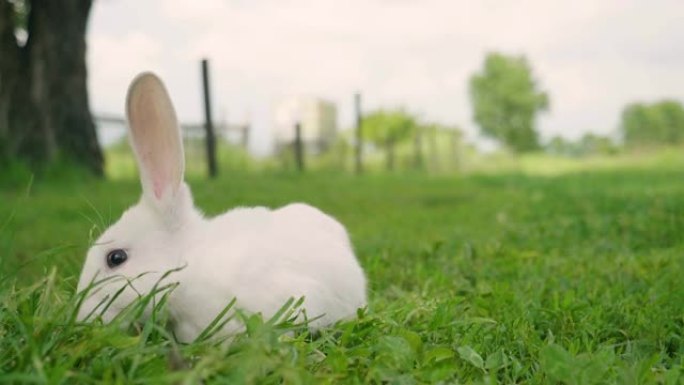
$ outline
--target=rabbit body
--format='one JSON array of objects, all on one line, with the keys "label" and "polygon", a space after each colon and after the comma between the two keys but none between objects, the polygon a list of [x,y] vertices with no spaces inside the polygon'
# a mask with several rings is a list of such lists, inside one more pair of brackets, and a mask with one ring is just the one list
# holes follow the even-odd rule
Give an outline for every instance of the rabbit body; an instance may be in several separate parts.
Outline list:
[{"label": "rabbit body", "polygon": [[[145,73],[135,79],[129,90],[127,108],[131,143],[139,165],[143,196],[138,204],[128,209],[117,222],[104,231],[87,253],[77,290],[90,290],[79,311],[79,319],[87,319],[95,314],[108,322],[139,296],[152,292],[156,285],[178,283],[168,296],[168,308],[172,318],[176,337],[185,343],[194,340],[232,300],[236,300],[235,307],[251,313],[261,313],[266,319],[276,313],[288,299],[304,297],[304,312],[314,328],[330,324],[338,320],[353,317],[358,309],[366,305],[366,278],[353,252],[346,229],[333,218],[310,206],[299,203],[272,210],[262,207],[234,209],[213,218],[205,218],[194,206],[190,189],[183,180],[184,160],[180,131],[170,99],[161,81],[153,74]],[[230,333],[240,328],[236,321],[230,321],[222,333]]]},{"label": "rabbit body", "polygon": [[310,326],[316,327],[354,316],[358,308],[365,306],[365,278],[352,252],[344,228],[336,221],[313,207],[303,204],[292,204],[276,210],[261,208],[238,208],[204,222],[194,230],[180,262],[187,266],[179,271],[180,281],[193,283],[178,286],[170,299],[175,319],[184,320],[176,325],[176,336],[182,340],[193,340],[233,298],[237,298],[236,307],[255,313],[262,313],[267,319],[291,297],[303,297],[307,316],[314,319]]}]

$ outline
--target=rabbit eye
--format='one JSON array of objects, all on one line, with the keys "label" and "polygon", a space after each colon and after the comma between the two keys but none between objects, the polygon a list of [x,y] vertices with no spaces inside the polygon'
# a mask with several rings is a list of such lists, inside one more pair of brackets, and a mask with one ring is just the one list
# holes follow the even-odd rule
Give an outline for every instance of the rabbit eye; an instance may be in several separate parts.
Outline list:
[{"label": "rabbit eye", "polygon": [[107,264],[109,268],[113,268],[118,266],[122,264],[126,261],[128,257],[126,252],[122,249],[115,249],[108,253],[106,258]]}]

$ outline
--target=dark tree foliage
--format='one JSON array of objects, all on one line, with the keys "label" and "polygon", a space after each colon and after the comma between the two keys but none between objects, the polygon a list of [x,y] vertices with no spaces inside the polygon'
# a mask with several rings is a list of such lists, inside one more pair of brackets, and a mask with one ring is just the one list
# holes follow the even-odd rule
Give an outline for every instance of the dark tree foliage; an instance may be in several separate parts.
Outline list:
[{"label": "dark tree foliage", "polygon": [[89,107],[86,81],[87,73],[85,60],[86,48],[85,38],[88,18],[91,7],[91,0],[0,0],[0,159],[20,158],[36,169],[60,156],[87,168],[96,175],[103,175],[103,161]]},{"label": "dark tree foliage", "polygon": [[497,53],[491,53],[486,56],[482,71],[473,75],[470,80],[470,94],[474,112],[474,119],[485,135],[500,141],[516,152],[522,152],[535,150],[539,147],[537,134],[535,128],[535,119],[538,112],[548,109],[549,101],[547,94],[539,90],[531,69],[525,57],[518,57],[508,56]]}]

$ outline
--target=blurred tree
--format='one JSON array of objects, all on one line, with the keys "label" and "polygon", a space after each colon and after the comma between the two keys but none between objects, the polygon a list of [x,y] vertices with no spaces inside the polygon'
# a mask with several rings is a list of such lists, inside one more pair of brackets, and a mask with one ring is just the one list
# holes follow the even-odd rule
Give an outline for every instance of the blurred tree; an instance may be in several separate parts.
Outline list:
[{"label": "blurred tree", "polygon": [[427,138],[428,150],[429,163],[429,167],[435,170],[439,169],[439,159],[438,140],[438,136],[440,132],[441,128],[438,124],[432,123],[427,123],[422,128],[424,134]]},{"label": "blurred tree", "polygon": [[554,137],[545,147],[546,151],[552,154],[565,156],[576,157],[591,155],[611,155],[618,152],[618,148],[614,142],[608,137],[590,133],[586,133],[578,141],[570,141],[558,136]]},{"label": "blurred tree", "polygon": [[413,165],[415,169],[419,170],[424,167],[423,135],[427,133],[427,127],[421,124],[415,124],[413,135],[414,137],[413,145],[414,149],[414,154]]},{"label": "blurred tree", "polygon": [[459,156],[462,146],[462,131],[459,127],[453,126],[447,126],[433,122],[420,125],[421,134],[424,136],[426,144],[426,155],[423,160],[424,164],[428,166],[431,171],[437,171],[447,164],[441,163],[450,157],[449,162],[450,166],[457,165]]},{"label": "blurred tree", "polygon": [[98,176],[103,173],[103,160],[89,108],[86,82],[85,43],[86,28],[92,0],[0,0],[0,158],[17,157],[26,161],[34,168],[62,156],[86,167]]},{"label": "blurred tree", "polygon": [[560,136],[554,136],[545,146],[545,150],[549,153],[555,155],[559,155],[572,156],[576,155],[576,144]]},{"label": "blurred tree", "polygon": [[537,112],[547,110],[549,106],[549,100],[547,94],[539,90],[527,60],[524,56],[517,57],[507,56],[497,53],[491,53],[486,56],[482,72],[474,74],[470,80],[470,96],[474,111],[474,118],[484,134],[495,139],[499,140],[516,152],[532,151],[538,148],[538,138],[535,129],[535,119]]},{"label": "blurred tree", "polygon": [[662,142],[664,138],[664,134],[658,117],[654,110],[649,106],[639,103],[635,103],[627,106],[623,111],[621,118],[621,129],[623,133],[626,144],[630,146],[639,146],[656,144]]},{"label": "blurred tree", "polygon": [[670,100],[664,100],[652,104],[636,103],[630,104],[623,110],[621,118],[621,129],[624,136],[625,142],[628,146],[638,146],[662,144],[677,144],[682,142],[684,138],[684,107],[678,101]]},{"label": "blurred tree", "polygon": [[684,138],[684,108],[680,102],[673,100],[664,100],[654,105],[654,107],[660,116],[666,135],[666,139],[668,143],[678,144],[682,142]]},{"label": "blurred tree", "polygon": [[379,147],[384,147],[386,151],[386,166],[389,171],[393,170],[395,165],[395,145],[400,142],[409,139],[416,130],[417,125],[414,117],[402,110],[379,110],[363,116],[363,134],[365,139],[370,141]]},{"label": "blurred tree", "polygon": [[582,154],[601,155],[609,155],[617,153],[618,149],[614,142],[609,137],[589,133],[585,133],[582,137],[579,142]]}]

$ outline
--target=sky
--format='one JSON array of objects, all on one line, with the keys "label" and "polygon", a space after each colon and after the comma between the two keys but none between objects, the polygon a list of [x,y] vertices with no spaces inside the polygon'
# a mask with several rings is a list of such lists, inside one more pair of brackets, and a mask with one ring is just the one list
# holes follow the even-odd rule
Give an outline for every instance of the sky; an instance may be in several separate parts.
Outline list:
[{"label": "sky", "polygon": [[164,78],[182,122],[200,122],[203,116],[200,65],[201,58],[210,59],[214,119],[234,123],[249,121],[252,127],[250,150],[259,155],[270,151],[274,104],[285,97],[306,95],[324,98],[337,103],[340,128],[353,126],[353,94],[360,91],[364,109],[404,107],[424,120],[460,127],[470,139],[479,142],[468,96],[468,78],[481,68],[485,54],[492,51],[528,57],[540,87],[550,94],[551,110],[541,115],[537,125],[544,139],[559,135],[573,140],[588,132],[617,137],[620,112],[627,103],[668,98],[684,101],[684,8],[682,0],[579,0],[568,2],[541,0],[517,1],[489,0],[469,1],[441,0],[95,0],[87,35],[90,102],[93,113],[122,115],[126,89],[132,78],[141,71],[152,70]]}]

